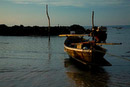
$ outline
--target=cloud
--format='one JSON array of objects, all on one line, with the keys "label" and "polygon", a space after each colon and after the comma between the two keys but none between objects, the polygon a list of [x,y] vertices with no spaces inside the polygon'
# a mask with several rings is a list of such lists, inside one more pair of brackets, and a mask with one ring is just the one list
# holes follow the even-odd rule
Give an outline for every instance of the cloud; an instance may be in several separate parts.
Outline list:
[{"label": "cloud", "polygon": [[94,6],[130,6],[130,4],[127,3],[130,3],[130,0],[86,0],[86,5],[87,5],[91,6],[89,5]]},{"label": "cloud", "polygon": [[49,4],[57,6],[70,6],[79,7],[94,6],[109,6],[114,5],[112,6],[117,5],[115,6],[119,5],[126,6],[130,6],[129,2],[130,4],[130,0],[8,0],[18,4]]},{"label": "cloud", "polygon": [[82,7],[86,5],[81,1],[85,1],[83,0],[79,1],[81,0],[7,0],[17,4],[48,4],[56,6],[68,6],[81,7]]},{"label": "cloud", "polygon": [[17,4],[39,4],[43,2],[44,2],[44,3],[48,1],[46,0],[47,1],[43,0],[7,0],[13,2]]}]

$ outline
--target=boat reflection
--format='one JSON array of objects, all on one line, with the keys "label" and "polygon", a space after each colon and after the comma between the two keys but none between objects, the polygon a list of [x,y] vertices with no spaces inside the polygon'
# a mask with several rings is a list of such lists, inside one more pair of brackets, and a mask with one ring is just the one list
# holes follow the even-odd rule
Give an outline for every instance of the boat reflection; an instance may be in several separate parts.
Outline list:
[{"label": "boat reflection", "polygon": [[110,77],[108,73],[102,68],[99,67],[88,69],[89,68],[85,68],[85,66],[81,66],[74,64],[74,63],[73,61],[69,59],[65,59],[64,65],[65,63],[66,72],[67,76],[73,81],[76,86],[77,87],[107,87],[107,84],[109,80],[109,76]]}]

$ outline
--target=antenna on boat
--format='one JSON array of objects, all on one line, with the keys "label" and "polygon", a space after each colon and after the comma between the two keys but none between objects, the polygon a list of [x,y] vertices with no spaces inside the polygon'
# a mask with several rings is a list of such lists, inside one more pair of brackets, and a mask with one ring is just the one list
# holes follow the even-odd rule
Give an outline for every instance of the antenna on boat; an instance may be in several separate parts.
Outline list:
[{"label": "antenna on boat", "polygon": [[48,20],[48,31],[49,41],[50,43],[50,18],[48,12],[48,4],[46,4],[46,13]]}]

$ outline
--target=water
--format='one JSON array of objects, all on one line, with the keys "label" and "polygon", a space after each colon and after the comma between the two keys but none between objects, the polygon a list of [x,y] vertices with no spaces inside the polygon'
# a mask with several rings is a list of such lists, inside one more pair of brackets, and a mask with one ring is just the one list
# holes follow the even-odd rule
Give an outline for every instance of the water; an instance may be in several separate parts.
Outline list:
[{"label": "water", "polygon": [[[68,56],[64,51],[63,45],[65,38],[66,37],[51,37],[51,41],[49,45],[48,42],[48,37],[20,37],[12,36],[14,37],[6,36],[0,36],[0,87],[130,87],[130,61],[121,58],[124,57],[130,59],[130,35],[129,37],[130,30],[130,26],[125,26],[124,25],[122,29],[115,29],[111,26],[109,26],[108,29],[108,37],[107,42],[117,42],[122,43],[122,45],[116,46],[112,45],[108,46],[102,46],[108,49],[108,54],[105,55],[105,59],[109,61],[112,65],[113,66],[107,66],[101,67],[94,69],[89,70],[84,67],[81,66],[79,67],[69,60]],[[112,54],[113,56],[109,55]]]}]

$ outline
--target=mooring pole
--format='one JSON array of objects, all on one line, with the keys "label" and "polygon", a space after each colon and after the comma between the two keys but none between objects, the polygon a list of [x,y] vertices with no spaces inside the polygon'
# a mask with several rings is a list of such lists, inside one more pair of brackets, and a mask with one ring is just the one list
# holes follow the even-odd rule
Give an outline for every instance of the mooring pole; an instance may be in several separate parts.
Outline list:
[{"label": "mooring pole", "polygon": [[94,31],[93,33],[94,29],[94,11],[92,11],[92,40],[94,40]]},{"label": "mooring pole", "polygon": [[[94,11],[92,11],[92,40],[94,40]],[[91,47],[92,51],[92,59],[93,63],[95,63],[94,56],[94,51],[93,44],[91,44],[92,48]]]},{"label": "mooring pole", "polygon": [[50,18],[48,12],[48,5],[46,5],[46,13],[48,20],[48,52],[49,50],[48,55],[49,61],[51,58],[51,53],[50,50],[51,52],[50,48],[51,50],[50,42]]},{"label": "mooring pole", "polygon": [[50,43],[50,18],[48,12],[48,5],[46,5],[46,13],[48,20],[48,31],[49,41]]},{"label": "mooring pole", "polygon": [[92,11],[92,30],[94,27],[94,11]]}]

